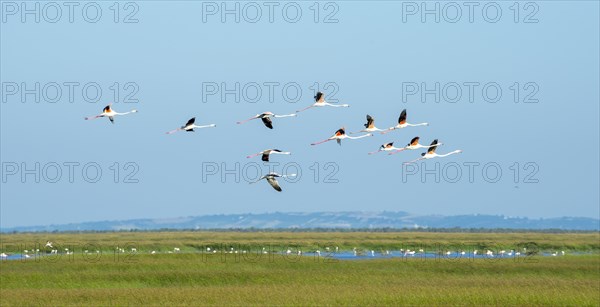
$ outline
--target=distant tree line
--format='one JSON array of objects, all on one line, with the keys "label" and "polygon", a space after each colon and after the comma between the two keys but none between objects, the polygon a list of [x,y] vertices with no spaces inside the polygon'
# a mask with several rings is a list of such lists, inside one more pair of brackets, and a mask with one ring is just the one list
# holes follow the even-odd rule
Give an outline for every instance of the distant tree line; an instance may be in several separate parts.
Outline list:
[{"label": "distant tree line", "polygon": [[203,229],[189,228],[191,229],[180,228],[140,229],[118,230],[64,230],[42,231],[16,231],[8,232],[13,234],[22,233],[111,233],[134,232],[229,232],[241,232],[245,233],[262,232],[268,233],[273,232],[308,233],[313,232],[348,233],[359,232],[385,233],[400,232],[444,233],[549,233],[553,234],[570,233],[600,233],[598,230],[574,230],[553,228],[547,229],[525,229],[503,228],[463,228],[459,227],[447,228],[390,228],[386,227],[382,228],[285,228],[251,228],[229,228],[225,229],[221,228],[211,229],[212,228]]}]

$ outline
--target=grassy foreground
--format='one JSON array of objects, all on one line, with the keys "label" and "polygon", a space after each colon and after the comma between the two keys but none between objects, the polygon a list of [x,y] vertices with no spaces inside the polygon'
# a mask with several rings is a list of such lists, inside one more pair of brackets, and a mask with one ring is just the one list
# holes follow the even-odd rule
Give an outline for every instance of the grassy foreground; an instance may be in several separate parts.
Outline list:
[{"label": "grassy foreground", "polygon": [[[292,257],[272,254],[254,257],[243,257],[233,254],[204,254],[183,251],[219,242],[252,246],[296,244],[300,246],[313,246],[328,242],[342,246],[398,246],[400,236],[405,241],[411,239],[411,234],[343,233],[171,233],[45,234],[2,235],[3,247],[27,240],[77,242],[92,241],[98,246],[137,242],[136,248],[144,251],[133,254],[103,253],[86,258],[81,254],[65,255],[56,258],[0,261],[0,306],[27,305],[344,305],[569,305],[598,306],[600,302],[600,258],[597,253],[554,257],[534,257],[518,259],[408,259],[334,260],[310,256]],[[524,242],[535,242],[540,245],[559,246],[593,246],[598,244],[598,234],[501,234],[510,239],[490,238],[490,234],[419,234],[412,235],[412,240],[421,235],[423,244],[444,243],[459,246],[469,241],[501,246]],[[180,245],[182,252],[149,254],[148,249],[171,249]],[[197,236],[207,236],[200,241]]]}]

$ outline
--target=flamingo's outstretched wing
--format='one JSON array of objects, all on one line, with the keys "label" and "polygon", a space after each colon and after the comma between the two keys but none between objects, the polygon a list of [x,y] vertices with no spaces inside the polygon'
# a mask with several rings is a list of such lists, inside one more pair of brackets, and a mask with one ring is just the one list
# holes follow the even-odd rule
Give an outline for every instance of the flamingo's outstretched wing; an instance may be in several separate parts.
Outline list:
[{"label": "flamingo's outstretched wing", "polygon": [[315,102],[324,102],[324,95],[321,91],[317,92],[315,96],[314,95]]},{"label": "flamingo's outstretched wing", "polygon": [[280,192],[282,191],[282,190],[278,183],[274,177],[268,177],[266,178],[269,184],[276,190]]},{"label": "flamingo's outstretched wing", "polygon": [[374,126],[374,120],[371,116],[367,114],[366,116],[367,120],[367,123],[365,124],[364,125],[365,128],[373,128]]},{"label": "flamingo's outstretched wing", "polygon": [[187,123],[186,122],[185,126],[189,126],[195,123],[195,117],[194,117],[190,119],[189,119]]},{"label": "flamingo's outstretched wing", "polygon": [[406,123],[407,117],[407,113],[405,108],[401,113],[398,120],[398,124],[400,124],[401,125]]},{"label": "flamingo's outstretched wing", "polygon": [[435,151],[438,146],[437,145],[438,143],[438,139],[434,139],[434,140],[430,145],[430,146],[427,151],[427,153],[431,154],[435,152]]},{"label": "flamingo's outstretched wing", "polygon": [[262,121],[266,127],[270,128],[268,129],[273,129],[272,123],[272,119],[271,121],[270,117],[264,117],[263,116]]},{"label": "flamingo's outstretched wing", "polygon": [[409,144],[410,145],[415,146],[417,145],[420,138],[418,137],[420,136],[417,136],[412,139],[411,140]]}]

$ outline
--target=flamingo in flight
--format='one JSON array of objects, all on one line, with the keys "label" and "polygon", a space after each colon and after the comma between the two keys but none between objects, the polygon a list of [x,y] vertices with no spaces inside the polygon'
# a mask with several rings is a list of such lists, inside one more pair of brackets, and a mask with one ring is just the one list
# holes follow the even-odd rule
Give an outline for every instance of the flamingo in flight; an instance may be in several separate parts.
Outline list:
[{"label": "flamingo in flight", "polygon": [[367,134],[356,137],[353,137],[346,135],[344,126],[336,131],[334,135],[325,140],[310,144],[312,145],[316,145],[327,142],[332,140],[336,140],[339,145],[341,145],[341,140],[348,138],[349,139],[358,139],[366,137],[373,136],[373,134]]},{"label": "flamingo in flight", "polygon": [[322,107],[326,106],[335,107],[349,107],[349,105],[347,104],[332,104],[325,101],[325,95],[321,92],[316,92],[318,93],[314,96],[315,102],[315,103],[310,106],[300,110],[295,111],[298,112],[296,113],[301,112],[314,107]]},{"label": "flamingo in flight", "polygon": [[407,123],[407,116],[406,109],[404,109],[401,113],[398,120],[398,124],[395,126],[389,128],[385,131],[382,132],[382,134],[385,134],[390,132],[396,129],[400,129],[411,126],[411,127],[418,126],[426,126],[430,125],[428,123],[424,123],[414,124]]},{"label": "flamingo in flight", "polygon": [[366,132],[368,133],[378,131],[386,131],[375,127],[374,120],[374,118],[367,114],[366,116],[367,122],[368,123],[364,124],[365,129],[361,130],[357,132],[351,133],[349,134],[355,134],[361,132]]},{"label": "flamingo in flight", "polygon": [[286,177],[291,177],[296,176],[296,174],[282,175],[273,172],[263,176],[257,180],[253,182],[249,183],[252,184],[258,182],[264,179],[266,179],[269,184],[276,190],[279,192],[283,191],[282,190],[277,181],[276,178],[279,177],[285,178]]},{"label": "flamingo in flight", "polygon": [[135,109],[134,109],[128,112],[123,113],[119,113],[113,110],[111,107],[112,104],[110,104],[105,107],[104,108],[102,113],[98,115],[89,117],[85,117],[85,120],[89,120],[96,119],[102,117],[108,117],[112,124],[113,122],[114,124],[114,116],[119,115],[125,115],[130,113],[134,113],[139,112]]},{"label": "flamingo in flight", "polygon": [[395,154],[405,150],[415,150],[421,148],[429,148],[433,146],[436,147],[444,144],[440,143],[436,143],[434,146],[433,144],[430,146],[426,146],[418,143],[420,138],[417,136],[412,139],[409,144],[408,143],[405,147],[398,149],[395,151],[391,153],[388,154],[390,155]]},{"label": "flamingo in flight", "polygon": [[216,125],[214,124],[198,126],[199,125],[195,125],[195,117],[189,119],[187,123],[179,128],[178,128],[165,133],[168,134],[172,134],[176,132],[181,130],[189,132],[194,132],[195,127],[196,128],[209,128],[216,127]]},{"label": "flamingo in flight", "polygon": [[377,151],[369,152],[368,154],[374,154],[384,151],[401,150],[403,148],[397,148],[393,146],[393,142],[392,142],[381,145],[380,147]]},{"label": "flamingo in flight", "polygon": [[273,129],[271,117],[275,118],[288,117],[292,117],[297,116],[297,114],[277,115],[271,112],[263,112],[265,113],[258,114],[255,116],[245,120],[237,122],[237,124],[242,124],[251,120],[257,119],[260,118],[266,127],[270,129]]},{"label": "flamingo in flight", "polygon": [[262,161],[269,162],[269,158],[271,154],[280,154],[289,155],[292,153],[290,152],[285,152],[278,149],[267,149],[255,154],[247,156],[247,158],[251,158],[260,155],[262,155]]},{"label": "flamingo in flight", "polygon": [[453,154],[462,153],[462,150],[457,150],[441,155],[436,154],[435,151],[438,145],[438,141],[436,138],[431,144],[427,152],[420,155],[423,156],[419,158],[409,162],[405,162],[404,164],[408,164],[413,163],[417,161],[425,159],[429,159],[437,157],[445,157]]}]

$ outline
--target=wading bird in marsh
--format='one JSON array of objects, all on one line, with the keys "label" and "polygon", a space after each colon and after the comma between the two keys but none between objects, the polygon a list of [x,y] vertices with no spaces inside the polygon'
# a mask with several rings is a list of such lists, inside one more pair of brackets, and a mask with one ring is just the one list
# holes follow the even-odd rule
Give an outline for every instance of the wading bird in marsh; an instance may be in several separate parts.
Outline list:
[{"label": "wading bird in marsh", "polygon": [[368,133],[378,131],[385,131],[385,130],[377,128],[374,123],[374,118],[367,114],[366,117],[367,121],[364,125],[365,129],[355,132],[349,133],[351,134],[355,134],[360,132],[364,132]]},{"label": "wading bird in marsh", "polygon": [[190,119],[189,119],[187,123],[179,128],[178,128],[165,133],[168,134],[172,134],[178,131],[181,131],[194,132],[194,129],[207,128],[217,127],[216,126],[215,124],[203,125],[201,126],[195,125],[195,117],[194,117]]},{"label": "wading bird in marsh", "polygon": [[376,151],[370,152],[368,153],[369,155],[379,153],[377,152],[385,151],[400,150],[403,148],[397,148],[393,146],[393,142],[392,142],[381,145],[380,148]]},{"label": "wading bird in marsh", "polygon": [[[393,152],[389,153],[389,155],[395,154],[402,151],[407,150],[415,150],[421,148],[429,148],[432,146],[426,146],[418,143],[418,142],[420,138],[417,136],[412,139],[409,144],[408,144],[404,147],[397,150]],[[442,143],[437,143],[436,142],[435,147],[442,145]]]},{"label": "wading bird in marsh", "polygon": [[138,111],[134,109],[128,112],[123,113],[119,113],[113,110],[111,107],[112,104],[110,104],[105,107],[104,108],[102,113],[98,115],[89,117],[85,117],[85,120],[89,120],[96,119],[102,117],[108,117],[112,124],[113,122],[114,124],[114,116],[119,115],[125,115],[130,113],[134,113],[138,112]]},{"label": "wading bird in marsh", "polygon": [[310,144],[312,145],[316,145],[324,143],[332,140],[336,140],[339,145],[341,145],[341,140],[346,139],[358,139],[366,137],[373,136],[373,134],[367,134],[356,137],[353,137],[346,135],[344,126],[336,131],[334,135],[325,140]]},{"label": "wading bird in marsh", "polygon": [[349,107],[349,105],[347,104],[332,104],[325,101],[325,95],[321,92],[316,92],[318,93],[314,96],[315,102],[315,103],[310,106],[300,110],[297,110],[296,113],[304,111],[314,107],[322,107],[326,106],[335,107]]},{"label": "wading bird in marsh", "polygon": [[242,121],[238,121],[237,124],[242,124],[251,120],[257,119],[260,118],[266,127],[270,129],[273,129],[271,117],[276,118],[289,117],[293,117],[297,116],[296,114],[278,115],[273,114],[275,113],[269,112],[263,112],[265,113],[258,114],[253,117],[250,118]]},{"label": "wading bird in marsh", "polygon": [[439,142],[436,138],[431,144],[427,152],[420,155],[423,156],[419,158],[409,162],[405,162],[404,164],[408,164],[413,163],[417,161],[425,159],[429,159],[437,157],[445,157],[453,154],[462,153],[462,150],[456,150],[446,154],[440,155],[436,154],[435,151]]},{"label": "wading bird in marsh", "polygon": [[398,124],[395,126],[391,127],[381,133],[385,134],[397,129],[401,129],[406,127],[423,126],[428,126],[428,123],[411,124],[407,122],[407,113],[405,108],[401,113],[398,120]]},{"label": "wading bird in marsh", "polygon": [[250,158],[255,157],[259,155],[262,155],[262,161],[269,162],[269,158],[271,154],[276,154],[291,155],[291,152],[285,152],[278,149],[266,149],[268,150],[264,150],[258,153],[247,156],[247,158]]},{"label": "wading bird in marsh", "polygon": [[263,176],[257,180],[253,182],[249,183],[252,184],[258,182],[264,179],[266,179],[269,184],[276,190],[279,192],[283,191],[282,190],[279,184],[276,179],[278,177],[283,177],[281,178],[297,176],[295,175],[297,174],[282,175],[275,173],[270,173],[268,174]]}]

